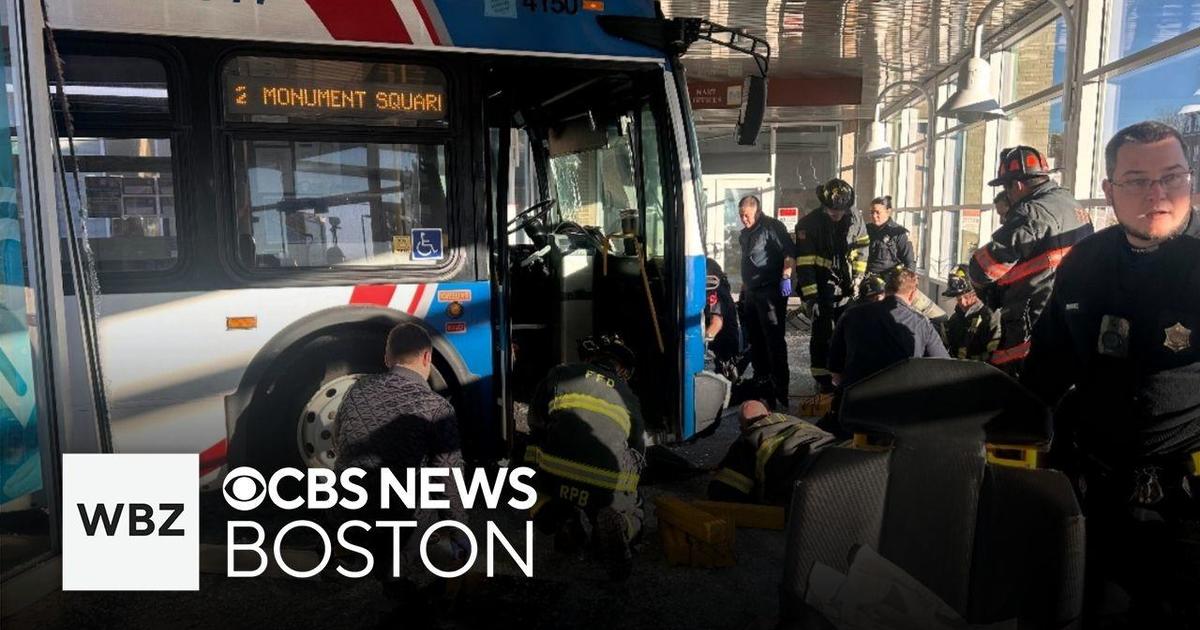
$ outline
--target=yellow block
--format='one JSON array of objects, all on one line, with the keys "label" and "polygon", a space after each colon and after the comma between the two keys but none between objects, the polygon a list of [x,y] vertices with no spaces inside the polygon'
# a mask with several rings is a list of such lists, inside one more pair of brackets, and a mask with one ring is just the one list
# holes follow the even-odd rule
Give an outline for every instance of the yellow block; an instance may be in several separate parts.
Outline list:
[{"label": "yellow block", "polygon": [[710,544],[725,542],[732,544],[734,537],[734,527],[728,522],[691,505],[676,497],[663,496],[656,499],[656,513],[660,522],[669,523],[693,538]]},{"label": "yellow block", "polygon": [[823,417],[832,409],[833,395],[828,393],[821,393],[813,395],[800,398],[798,415],[807,418],[818,418]]},{"label": "yellow block", "polygon": [[785,525],[785,515],[783,507],[730,502],[710,501],[692,501],[691,504],[703,511],[712,514],[728,521],[736,527],[775,530],[783,530]]},{"label": "yellow block", "polygon": [[710,568],[730,567],[737,563],[734,555],[733,546],[729,541],[717,544],[708,544],[689,538],[690,548],[690,565],[695,567]]},{"label": "yellow block", "polygon": [[690,564],[690,548],[687,536],[680,530],[666,523],[660,523],[659,528],[660,539],[662,543],[667,562],[673,566]]}]

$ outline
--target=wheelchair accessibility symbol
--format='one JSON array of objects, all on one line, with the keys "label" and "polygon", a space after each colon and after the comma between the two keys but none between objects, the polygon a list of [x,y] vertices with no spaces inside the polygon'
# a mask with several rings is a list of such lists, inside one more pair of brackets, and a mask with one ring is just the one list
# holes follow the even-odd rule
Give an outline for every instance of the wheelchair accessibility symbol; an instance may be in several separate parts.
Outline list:
[{"label": "wheelchair accessibility symbol", "polygon": [[413,260],[440,260],[444,258],[442,231],[439,227],[429,229],[413,229],[411,233],[412,239],[412,246],[411,255]]}]

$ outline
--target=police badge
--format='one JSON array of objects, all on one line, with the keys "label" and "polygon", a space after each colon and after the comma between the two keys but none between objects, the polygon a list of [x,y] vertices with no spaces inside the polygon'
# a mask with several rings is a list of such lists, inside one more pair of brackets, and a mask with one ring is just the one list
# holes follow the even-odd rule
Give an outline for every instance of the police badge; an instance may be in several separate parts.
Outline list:
[{"label": "police badge", "polygon": [[1177,323],[1172,326],[1165,329],[1165,337],[1163,345],[1173,352],[1177,353],[1191,348],[1191,330],[1185,327],[1181,323]]}]

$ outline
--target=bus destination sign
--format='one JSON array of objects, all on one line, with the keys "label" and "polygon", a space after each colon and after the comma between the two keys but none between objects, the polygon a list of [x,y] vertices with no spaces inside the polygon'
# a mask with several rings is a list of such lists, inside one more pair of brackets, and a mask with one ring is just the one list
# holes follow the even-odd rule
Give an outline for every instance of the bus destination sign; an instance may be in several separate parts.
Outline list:
[{"label": "bus destination sign", "polygon": [[227,82],[226,99],[227,112],[231,114],[258,115],[284,115],[319,118],[330,117],[443,119],[447,113],[444,87],[431,85],[356,83],[333,81],[299,81],[292,79],[267,79],[230,77]]}]

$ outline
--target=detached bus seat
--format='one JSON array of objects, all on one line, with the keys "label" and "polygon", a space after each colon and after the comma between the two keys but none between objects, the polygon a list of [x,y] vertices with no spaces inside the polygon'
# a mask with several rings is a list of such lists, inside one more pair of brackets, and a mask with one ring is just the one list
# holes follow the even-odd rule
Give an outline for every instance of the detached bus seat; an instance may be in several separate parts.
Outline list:
[{"label": "detached bus seat", "polygon": [[781,594],[782,628],[828,628],[835,627],[805,603],[811,570],[817,562],[845,574],[854,548],[866,544],[936,594],[971,625],[1018,620],[1018,628],[1062,628],[1078,626],[1082,607],[1084,534],[1082,515],[1067,478],[1059,472],[1018,466],[989,457],[984,443],[1046,450],[1052,437],[1049,412],[1027,390],[998,370],[984,363],[941,359],[910,359],[856,384],[846,391],[839,416],[848,431],[878,440],[891,442],[887,447],[842,446],[823,449],[806,476],[796,482],[791,506]]}]

